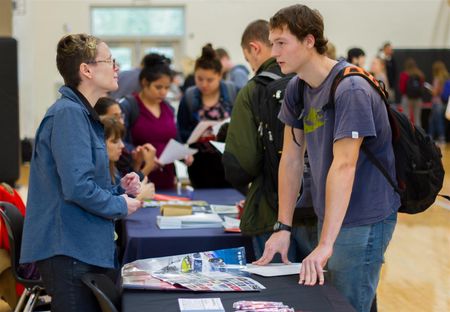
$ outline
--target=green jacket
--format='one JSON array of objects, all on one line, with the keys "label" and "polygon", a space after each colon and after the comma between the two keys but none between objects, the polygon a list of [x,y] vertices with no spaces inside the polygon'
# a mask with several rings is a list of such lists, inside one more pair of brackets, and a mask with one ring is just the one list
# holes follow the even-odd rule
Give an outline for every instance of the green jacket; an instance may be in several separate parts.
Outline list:
[{"label": "green jacket", "polygon": [[[255,82],[250,80],[240,91],[235,101],[227,134],[225,149],[223,160],[226,178],[234,186],[239,189],[246,187],[250,182],[251,185],[246,196],[245,204],[240,226],[243,234],[250,235],[255,235],[271,231],[277,219],[277,210],[269,206],[265,198],[261,188],[263,181],[263,147],[261,139],[258,134],[257,127],[258,121],[256,121],[252,111],[252,104],[253,94],[255,87]],[[255,75],[272,67],[278,66],[275,60],[271,58],[262,64]]]}]

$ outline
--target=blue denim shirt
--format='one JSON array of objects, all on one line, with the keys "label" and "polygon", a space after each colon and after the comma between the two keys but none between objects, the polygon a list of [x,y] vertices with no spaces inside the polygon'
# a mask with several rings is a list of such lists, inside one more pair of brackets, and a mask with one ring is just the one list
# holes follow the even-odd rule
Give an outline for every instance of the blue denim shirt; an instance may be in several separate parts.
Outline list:
[{"label": "blue denim shirt", "polygon": [[109,162],[106,150],[102,124],[93,118],[81,100],[70,88],[63,86],[60,90],[62,97],[49,108],[36,133],[35,142],[30,171],[28,200],[22,240],[21,264],[49,258],[56,255],[65,255],[92,265],[113,269],[115,265],[114,220],[126,216],[127,208],[125,199],[117,195],[124,190],[119,187],[113,188],[109,171]]}]

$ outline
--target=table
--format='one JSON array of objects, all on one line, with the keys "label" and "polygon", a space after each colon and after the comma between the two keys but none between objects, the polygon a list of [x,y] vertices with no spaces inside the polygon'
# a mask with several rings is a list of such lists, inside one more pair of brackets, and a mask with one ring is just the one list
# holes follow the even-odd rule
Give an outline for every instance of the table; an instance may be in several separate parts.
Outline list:
[{"label": "table", "polygon": [[[205,251],[244,246],[246,250],[247,256],[247,261],[253,261],[254,259],[251,237],[243,236],[239,233],[225,233],[223,228],[195,229],[160,230],[156,224],[156,217],[159,213],[159,209],[153,208],[142,208],[135,213],[127,217],[124,221],[123,238],[124,250],[122,263],[124,264],[139,259],[158,257],[189,253],[197,251]],[[239,192],[233,189],[196,189],[193,194],[193,200],[204,200],[211,204],[234,204],[244,198]],[[166,195],[176,195],[174,191],[170,192],[165,192]]]},{"label": "table", "polygon": [[332,286],[326,284],[322,286],[317,285],[312,287],[298,284],[298,275],[266,278],[254,275],[251,277],[263,284],[267,289],[258,292],[206,293],[180,292],[157,291],[141,290],[134,290],[124,289],[122,297],[122,312],[153,311],[179,311],[177,298],[195,298],[220,297],[226,311],[235,311],[232,307],[233,302],[241,300],[256,300],[281,301],[285,304],[295,308],[296,311],[311,312],[356,312],[353,308],[341,294]]}]

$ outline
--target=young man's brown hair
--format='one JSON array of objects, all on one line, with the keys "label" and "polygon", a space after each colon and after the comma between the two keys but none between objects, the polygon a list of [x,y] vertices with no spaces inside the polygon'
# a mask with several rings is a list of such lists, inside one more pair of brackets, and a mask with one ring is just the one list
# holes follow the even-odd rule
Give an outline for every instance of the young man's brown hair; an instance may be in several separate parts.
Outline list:
[{"label": "young man's brown hair", "polygon": [[250,46],[249,47],[250,42],[255,41],[259,41],[263,43],[267,46],[271,46],[269,39],[269,26],[267,21],[263,20],[256,20],[248,25],[244,31],[241,40],[241,48],[249,50]]},{"label": "young man's brown hair", "polygon": [[327,44],[328,40],[324,38],[324,25],[322,16],[317,10],[313,10],[304,5],[297,4],[281,9],[271,18],[269,23],[270,29],[283,29],[285,25],[289,31],[301,41],[310,33],[315,39],[315,47],[318,53],[324,55],[327,49]]}]

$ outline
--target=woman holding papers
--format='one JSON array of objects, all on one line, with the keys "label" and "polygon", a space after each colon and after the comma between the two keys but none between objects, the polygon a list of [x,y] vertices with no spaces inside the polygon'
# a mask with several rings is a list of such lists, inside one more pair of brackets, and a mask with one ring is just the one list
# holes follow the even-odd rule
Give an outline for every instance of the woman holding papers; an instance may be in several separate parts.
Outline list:
[{"label": "woman holding papers", "polygon": [[[157,54],[153,54],[145,58],[145,64],[139,76],[140,82],[142,87],[140,92],[124,98],[120,103],[124,116],[125,124],[130,135],[128,138],[134,146],[143,145],[149,143],[156,148],[156,156],[159,157],[170,140],[176,138],[177,132],[173,108],[170,105],[165,99],[169,90],[172,78],[172,71],[166,58]],[[173,188],[175,184],[175,171],[173,163],[165,166],[160,166],[148,175],[150,181],[155,184],[156,189],[164,189]]]},{"label": "woman holding papers", "polygon": [[203,47],[201,57],[196,60],[194,69],[194,73],[196,85],[187,89],[179,105],[177,120],[178,128],[182,142],[186,142],[200,151],[194,155],[194,162],[188,169],[190,180],[194,187],[201,188],[217,188],[229,186],[224,177],[224,172],[221,160],[221,155],[208,141],[217,139],[212,128],[220,122],[229,118],[238,89],[232,83],[221,80],[222,65],[211,45],[210,43]]},{"label": "woman holding papers", "polygon": [[56,65],[65,82],[59,90],[61,96],[47,111],[37,131],[30,169],[28,201],[22,239],[21,263],[36,262],[43,280],[47,293],[52,296],[51,311],[99,311],[100,308],[92,292],[81,280],[86,273],[103,273],[118,266],[114,242],[114,220],[132,213],[142,206],[142,202],[127,195],[135,195],[139,192],[140,184],[138,176],[133,172],[122,178],[117,188],[112,186],[108,168],[108,159],[105,146],[103,128],[93,107],[99,98],[107,92],[117,90],[117,66],[106,43],[93,36],[82,34],[65,35],[57,45]]}]

